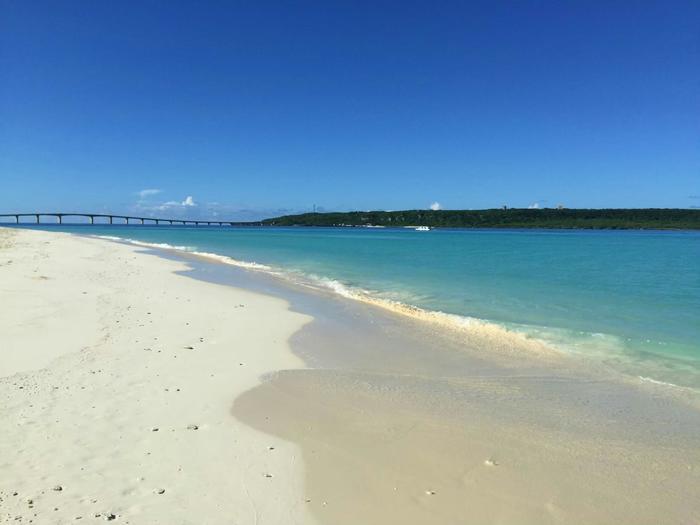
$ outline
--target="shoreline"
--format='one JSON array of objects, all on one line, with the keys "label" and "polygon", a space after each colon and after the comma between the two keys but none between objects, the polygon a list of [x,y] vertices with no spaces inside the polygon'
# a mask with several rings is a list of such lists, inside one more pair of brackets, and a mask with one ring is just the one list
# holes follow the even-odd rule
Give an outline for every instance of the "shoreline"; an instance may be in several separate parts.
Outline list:
[{"label": "shoreline", "polygon": [[[679,396],[700,407],[700,387],[681,384],[651,376],[658,368],[629,368],[627,349],[610,349],[594,354],[576,349],[577,342],[557,340],[558,332],[567,332],[566,329],[502,322],[428,309],[400,301],[382,297],[378,293],[346,285],[331,278],[318,277],[292,272],[265,264],[237,259],[230,256],[196,250],[188,246],[175,246],[165,243],[153,243],[113,236],[97,235],[93,237],[155,250],[171,251],[177,256],[195,257],[213,263],[224,264],[272,276],[287,284],[303,287],[332,294],[436,326],[464,337],[465,344],[487,347],[501,355],[493,355],[494,360],[500,357],[514,358],[523,353],[551,362],[563,359],[571,361],[586,369],[596,368],[603,375],[618,375],[621,382],[666,388],[671,395]],[[685,357],[670,354],[654,357],[667,366],[673,364],[681,367],[689,363],[693,370],[684,372],[690,376],[687,380],[700,379],[700,372],[697,368],[698,363]],[[587,337],[596,337],[613,340],[608,344],[621,345],[617,336],[607,334],[587,333]],[[610,365],[609,361],[615,361],[616,365]],[[600,344],[599,340],[592,343]]]},{"label": "shoreline", "polygon": [[[654,386],[627,385],[566,360],[484,350],[482,338],[465,347],[464,339],[407,316],[348,298],[285,283],[273,276],[167,249],[143,251],[132,245],[66,234],[42,233],[46,238],[59,235],[139,263],[111,266],[114,272],[138,273],[148,267],[149,279],[139,281],[146,295],[161,283],[201,291],[187,312],[214,333],[203,338],[220,349],[202,364],[202,353],[167,353],[151,364],[141,358],[157,356],[140,348],[121,357],[119,344],[105,354],[87,350],[55,360],[48,370],[27,374],[29,385],[53,411],[32,415],[23,396],[0,379],[0,395],[12,400],[9,415],[20,424],[56,431],[48,421],[69,401],[71,416],[80,418],[79,406],[52,391],[58,376],[73,394],[78,385],[93,389],[91,399],[110,405],[86,430],[82,421],[60,431],[89,444],[93,434],[115,447],[124,445],[107,431],[114,422],[139,451],[153,452],[153,436],[175,439],[143,481],[129,479],[128,466],[143,468],[143,457],[77,455],[75,449],[50,448],[35,438],[35,458],[23,458],[13,472],[32,475],[20,490],[0,485],[0,512],[34,513],[41,506],[47,522],[62,523],[50,507],[81,485],[82,470],[59,492],[51,491],[55,478],[36,471],[68,470],[95,461],[100,468],[117,467],[121,492],[99,488],[73,499],[67,512],[112,501],[132,503],[112,506],[121,519],[152,523],[206,523],[230,522],[231,517],[212,495],[234,500],[229,509],[243,523],[462,523],[466,522],[555,523],[638,523],[685,522],[700,516],[700,507],[693,498],[700,485],[700,412]],[[163,376],[188,375],[202,365],[210,374],[229,376],[217,389],[217,424],[236,428],[230,442],[198,443],[211,449],[200,465],[190,464],[184,469],[211,492],[198,502],[196,485],[166,486],[143,490],[143,483],[176,476],[166,461],[200,452],[185,440],[220,428],[206,423],[193,432],[171,405],[176,424],[159,424],[159,432],[137,422],[144,399],[157,404],[162,393],[154,387]],[[105,396],[93,395],[108,384],[91,385],[67,370],[84,353],[83,372],[106,371],[113,381],[146,363],[149,367]],[[260,352],[249,353],[242,368],[238,356],[223,351],[228,337],[262,337],[277,360],[265,360],[252,370]],[[174,303],[165,301],[143,313],[159,332],[175,321]],[[216,303],[237,305],[236,293],[245,295],[245,323],[235,316],[211,322]],[[12,457],[27,432],[20,427],[0,452],[0,459]],[[189,385],[200,402],[210,378],[204,374]],[[249,432],[245,457],[235,453],[245,429]],[[65,254],[67,268],[81,264],[74,250]],[[25,500],[29,485],[36,487],[33,508]],[[272,334],[283,317],[291,322],[283,333]],[[185,498],[176,509],[164,496]],[[131,276],[121,287],[133,297]],[[245,385],[236,383],[245,371]]]}]

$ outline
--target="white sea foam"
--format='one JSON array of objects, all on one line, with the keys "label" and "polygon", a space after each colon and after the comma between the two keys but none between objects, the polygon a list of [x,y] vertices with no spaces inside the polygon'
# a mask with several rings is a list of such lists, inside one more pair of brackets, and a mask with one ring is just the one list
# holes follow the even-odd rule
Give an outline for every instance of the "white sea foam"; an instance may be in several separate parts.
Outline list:
[{"label": "white sea foam", "polygon": [[93,237],[109,240],[130,243],[139,246],[152,248],[169,249],[174,250],[191,252],[195,247],[180,245],[171,245],[167,243],[151,243],[128,238],[124,238],[115,236],[103,235],[96,235]]},{"label": "white sea foam", "polygon": [[379,293],[357,287],[349,286],[337,280],[311,275],[305,275],[300,280],[295,277],[294,281],[300,284],[329,291],[350,299],[358,301],[431,324],[450,331],[458,332],[473,342],[475,347],[484,347],[510,353],[515,353],[525,351],[542,355],[556,356],[560,354],[557,348],[527,334],[510,330],[502,325],[476,318],[427,309],[403,302],[382,297]]},{"label": "white sea foam", "polygon": [[123,239],[119,237],[106,235],[95,235],[94,237],[102,239],[117,241],[122,241]]},{"label": "white sea foam", "polygon": [[247,269],[271,273],[279,276],[279,272],[276,271],[270,266],[250,261],[243,261],[231,257],[208,252],[191,251],[192,254],[227,264]]},{"label": "white sea foam", "polygon": [[642,381],[666,387],[681,388],[686,388],[673,383],[658,380],[648,377],[642,376],[638,376],[638,378]]},{"label": "white sea foam", "polygon": [[272,267],[254,262],[238,260],[231,257],[209,252],[197,251],[195,246],[177,245],[173,245],[166,243],[156,243],[141,241],[129,238],[116,237],[116,236],[97,235],[93,237],[109,240],[124,242],[135,245],[149,248],[164,249],[185,252],[219,262],[243,268],[281,275],[281,272],[275,271]]},{"label": "white sea foam", "polygon": [[191,252],[195,249],[193,247],[181,245],[171,245],[167,243],[150,243],[129,239],[125,239],[126,241],[139,246],[154,248],[170,249],[173,250]]}]

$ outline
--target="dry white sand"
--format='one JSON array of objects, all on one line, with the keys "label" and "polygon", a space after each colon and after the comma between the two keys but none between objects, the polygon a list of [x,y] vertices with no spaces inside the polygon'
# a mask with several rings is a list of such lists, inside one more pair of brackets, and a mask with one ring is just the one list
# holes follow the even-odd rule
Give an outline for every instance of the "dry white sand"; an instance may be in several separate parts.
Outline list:
[{"label": "dry white sand", "polygon": [[303,463],[297,446],[251,429],[230,416],[230,407],[236,396],[258,384],[260,376],[274,370],[302,367],[302,362],[288,351],[287,338],[310,319],[290,311],[284,301],[228,287],[198,281],[173,273],[186,269],[184,264],[156,257],[130,246],[60,233],[0,229],[0,522],[49,524],[108,521],[137,524],[272,524],[313,523],[305,504]]}]

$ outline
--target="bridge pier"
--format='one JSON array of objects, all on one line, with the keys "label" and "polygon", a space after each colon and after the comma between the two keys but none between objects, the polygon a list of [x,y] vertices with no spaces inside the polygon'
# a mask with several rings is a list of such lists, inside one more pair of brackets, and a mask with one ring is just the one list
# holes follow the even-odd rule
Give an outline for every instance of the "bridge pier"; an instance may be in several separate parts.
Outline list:
[{"label": "bridge pier", "polygon": [[[194,220],[176,219],[164,219],[149,217],[125,216],[120,215],[77,213],[18,213],[0,214],[0,218],[11,221],[13,217],[16,224],[22,224],[21,217],[26,222],[30,223],[33,216],[35,224],[41,224],[41,216],[55,217],[58,224],[63,224],[64,217],[68,217],[68,224],[70,224],[70,217],[79,217],[83,219],[88,219],[90,225],[99,224],[104,224],[99,221],[95,223],[96,219],[106,219],[109,225],[115,224],[115,219],[125,220],[123,224],[127,225],[134,224],[132,221],[136,221],[142,225],[154,224],[158,226],[164,224],[172,225],[193,226],[234,226],[236,223],[228,221]],[[116,224],[120,224],[117,220]]]}]

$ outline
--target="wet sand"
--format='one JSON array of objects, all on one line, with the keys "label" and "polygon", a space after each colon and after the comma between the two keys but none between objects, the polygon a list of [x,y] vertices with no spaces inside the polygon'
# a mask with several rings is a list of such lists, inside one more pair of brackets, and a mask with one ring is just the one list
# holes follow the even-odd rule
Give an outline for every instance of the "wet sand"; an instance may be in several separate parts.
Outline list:
[{"label": "wet sand", "polygon": [[[562,425],[532,424],[498,411],[502,407],[526,409],[520,386],[506,381],[475,381],[469,384],[440,382],[439,386],[415,380],[326,371],[290,371],[274,375],[270,381],[238,398],[232,413],[257,429],[300,444],[307,471],[307,496],[311,507],[322,523],[408,524],[509,523],[693,523],[698,520],[698,449],[690,444],[668,443],[646,438],[625,438],[622,422],[590,417],[583,421],[566,421],[577,414],[557,413]],[[549,410],[547,403],[539,403],[537,410]]]},{"label": "wet sand", "polygon": [[306,467],[307,503],[322,524],[593,523],[697,523],[700,519],[700,418],[696,396],[640,382],[625,381],[615,372],[560,354],[534,355],[467,337],[364,304],[291,285],[274,278],[227,267],[195,264],[194,277],[242,285],[242,280],[257,291],[285,297],[295,309],[315,319],[291,337],[291,347],[312,369],[283,371],[268,375],[264,383],[235,399],[231,413],[253,427],[300,445]]}]

